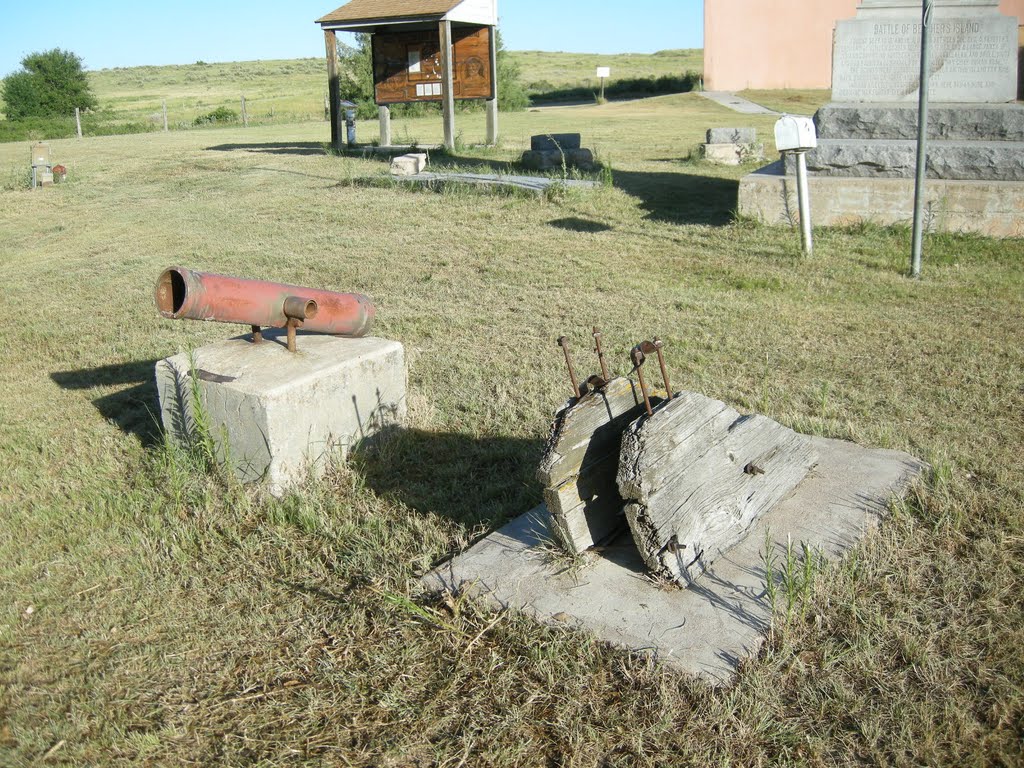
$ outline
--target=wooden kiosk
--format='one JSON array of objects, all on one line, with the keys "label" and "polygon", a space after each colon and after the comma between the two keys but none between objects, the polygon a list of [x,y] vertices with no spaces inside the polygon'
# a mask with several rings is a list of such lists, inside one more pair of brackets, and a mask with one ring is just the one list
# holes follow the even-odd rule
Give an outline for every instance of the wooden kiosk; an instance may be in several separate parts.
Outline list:
[{"label": "wooden kiosk", "polygon": [[352,0],[345,5],[317,20],[324,31],[328,66],[332,146],[340,149],[345,139],[340,97],[336,31],[367,33],[371,35],[375,99],[380,114],[380,145],[391,145],[390,104],[423,101],[441,101],[444,125],[444,147],[454,148],[454,100],[481,99],[486,101],[487,144],[496,144],[498,136],[496,51],[497,0]]}]

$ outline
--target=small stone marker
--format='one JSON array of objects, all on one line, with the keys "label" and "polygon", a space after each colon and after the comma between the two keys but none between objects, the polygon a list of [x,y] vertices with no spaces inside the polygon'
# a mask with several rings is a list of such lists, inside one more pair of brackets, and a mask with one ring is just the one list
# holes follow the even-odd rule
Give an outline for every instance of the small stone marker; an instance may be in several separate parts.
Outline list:
[{"label": "small stone marker", "polygon": [[801,435],[761,415],[742,416],[723,402],[692,392],[680,392],[651,417],[637,420],[624,432],[617,480],[621,495],[627,500],[626,516],[641,556],[652,571],[684,585],[700,577],[723,552],[740,541],[755,522],[795,488],[819,460],[808,436]]},{"label": "small stone marker", "polygon": [[569,167],[590,170],[595,166],[593,153],[590,149],[581,147],[581,135],[577,133],[535,135],[531,137],[531,149],[524,152],[521,159],[522,166],[532,170],[552,170],[564,167]]},{"label": "small stone marker", "polygon": [[531,151],[542,152],[577,150],[581,148],[581,134],[577,133],[559,133],[557,134],[549,134],[535,135],[531,137]]},{"label": "small stone marker", "polygon": [[756,142],[757,138],[756,129],[751,127],[721,127],[717,128],[711,128],[706,131],[706,144],[744,144]]},{"label": "small stone marker", "polygon": [[536,476],[544,487],[544,500],[551,514],[552,532],[568,551],[578,553],[604,541],[625,528],[624,505],[615,481],[623,430],[644,411],[639,388],[628,378],[618,377],[608,382],[603,390],[594,391],[561,409],[557,414]]},{"label": "small stone marker", "polygon": [[702,145],[702,152],[705,159],[710,162],[727,165],[737,165],[747,161],[763,159],[764,153],[763,144],[757,142],[756,128],[748,127],[721,127],[708,129],[706,133],[706,143]]},{"label": "small stone marker", "polygon": [[410,153],[404,155],[398,156],[393,159],[390,166],[390,174],[398,176],[402,176],[415,175],[423,171],[427,164],[427,153]]}]

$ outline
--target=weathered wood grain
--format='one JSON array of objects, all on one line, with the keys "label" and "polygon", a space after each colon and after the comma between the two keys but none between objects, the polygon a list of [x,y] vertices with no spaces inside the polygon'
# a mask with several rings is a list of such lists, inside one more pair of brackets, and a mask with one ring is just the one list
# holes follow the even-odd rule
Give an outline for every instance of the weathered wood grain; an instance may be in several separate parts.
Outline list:
[{"label": "weathered wood grain", "polygon": [[681,392],[651,418],[638,419],[624,432],[617,480],[621,496],[628,502],[625,511],[634,538],[647,566],[656,572],[683,585],[699,577],[723,551],[740,541],[755,521],[791,492],[818,460],[810,439],[760,415],[743,416],[723,403],[693,392]]},{"label": "weathered wood grain", "polygon": [[569,552],[580,552],[602,542],[624,528],[623,501],[619,494],[616,479],[623,430],[643,412],[642,398],[635,383],[625,378],[614,378],[601,392],[593,392],[563,407],[557,414],[537,474],[538,479],[544,487],[544,498],[551,514],[553,534]]}]

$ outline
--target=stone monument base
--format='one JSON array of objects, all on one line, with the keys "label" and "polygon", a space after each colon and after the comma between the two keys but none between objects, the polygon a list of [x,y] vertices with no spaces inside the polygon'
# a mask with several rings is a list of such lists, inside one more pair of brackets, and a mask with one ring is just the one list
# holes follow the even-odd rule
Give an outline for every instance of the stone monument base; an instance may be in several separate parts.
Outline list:
[{"label": "stone monument base", "polygon": [[[156,380],[164,429],[171,441],[183,447],[193,443],[199,423],[205,419],[219,459],[243,482],[266,481],[272,494],[281,495],[310,476],[321,476],[332,460],[342,460],[353,445],[387,425],[404,423],[406,410],[406,371],[402,344],[379,338],[347,338],[298,332],[297,353],[287,352],[283,330],[264,330],[262,343],[252,344],[249,335],[218,342],[159,361],[156,366]],[[194,398],[198,392],[202,405],[198,409]]]},{"label": "stone monument base", "polygon": [[[902,139],[865,139],[855,140],[845,139],[819,139],[817,147],[807,152],[806,159],[808,171],[813,175],[901,178],[907,179],[915,177],[917,141]],[[930,179],[962,180],[1013,181],[1024,182],[1024,141],[959,141],[936,140],[927,142],[926,177]],[[796,157],[790,152],[786,158],[787,173],[796,174]]]},{"label": "stone monument base", "polygon": [[[929,231],[973,232],[996,237],[1024,237],[1024,182],[934,179],[926,182],[925,223]],[[912,223],[914,179],[908,178],[808,176],[812,221],[814,225],[835,226],[868,221],[884,225]],[[739,184],[738,213],[772,225],[795,225],[798,220],[796,177],[785,174],[781,160],[743,177]]]}]

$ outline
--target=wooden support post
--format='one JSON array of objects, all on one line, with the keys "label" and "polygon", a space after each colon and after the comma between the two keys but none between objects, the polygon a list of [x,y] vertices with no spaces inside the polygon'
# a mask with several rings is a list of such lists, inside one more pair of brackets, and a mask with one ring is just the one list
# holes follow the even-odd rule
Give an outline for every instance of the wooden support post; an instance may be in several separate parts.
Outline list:
[{"label": "wooden support post", "polygon": [[162,100],[163,131],[168,133],[168,120],[166,100]]},{"label": "wooden support post", "polygon": [[246,106],[246,100],[244,94],[241,97],[241,115],[244,127],[248,127],[248,120]]},{"label": "wooden support post", "polygon": [[499,138],[498,109],[498,88],[496,46],[496,29],[492,26],[489,31],[490,45],[490,70],[493,98],[486,101],[486,144],[490,146],[496,146]]},{"label": "wooden support post", "polygon": [[379,105],[379,112],[380,146],[390,146],[392,141],[391,134],[390,107],[386,105]]},{"label": "wooden support post", "polygon": [[343,137],[343,133],[340,127],[341,120],[340,99],[336,34],[334,30],[324,30],[329,83],[328,96],[330,107],[331,145],[335,150],[340,150]]},{"label": "wooden support post", "polygon": [[497,146],[499,136],[498,123],[498,104],[497,99],[490,99],[485,102],[486,110],[486,144],[490,146]]},{"label": "wooden support post", "polygon": [[444,129],[444,147],[449,150],[454,149],[455,141],[454,106],[452,41],[451,36],[451,23],[447,20],[439,22],[439,31],[441,54],[442,76],[442,109]]},{"label": "wooden support post", "polygon": [[82,138],[82,131],[80,115],[80,108],[75,106],[75,116],[77,132],[78,139]]}]

